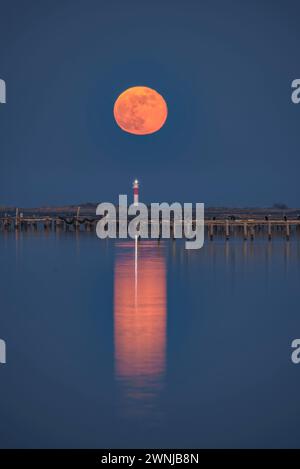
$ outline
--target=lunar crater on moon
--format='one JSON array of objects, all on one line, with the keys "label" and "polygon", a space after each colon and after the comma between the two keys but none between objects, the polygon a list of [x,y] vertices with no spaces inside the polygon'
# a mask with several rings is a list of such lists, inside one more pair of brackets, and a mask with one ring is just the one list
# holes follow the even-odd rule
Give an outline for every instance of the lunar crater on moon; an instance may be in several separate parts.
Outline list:
[{"label": "lunar crater on moon", "polygon": [[153,133],[159,130],[164,124],[166,120],[168,112],[166,103],[163,97],[156,91],[150,88],[142,86],[129,88],[122,93],[117,99],[114,106],[114,116],[117,123],[121,129],[127,132],[139,135],[144,135]]}]

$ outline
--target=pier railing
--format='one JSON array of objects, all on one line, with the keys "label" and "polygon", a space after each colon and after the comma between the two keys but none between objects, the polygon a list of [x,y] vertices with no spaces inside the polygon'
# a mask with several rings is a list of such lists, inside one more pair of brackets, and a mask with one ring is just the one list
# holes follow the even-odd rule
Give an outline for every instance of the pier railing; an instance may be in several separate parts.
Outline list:
[{"label": "pier railing", "polygon": [[[212,241],[216,237],[222,237],[227,240],[237,237],[247,240],[253,240],[257,237],[263,237],[270,240],[275,236],[281,236],[288,240],[293,236],[300,232],[300,219],[289,219],[286,217],[283,219],[263,219],[259,218],[229,219],[206,219],[204,223],[207,237]],[[39,231],[43,230],[48,231],[84,231],[91,232],[95,230],[99,217],[83,216],[78,215],[69,217],[57,216],[20,216],[18,213],[14,216],[10,216],[0,217],[0,232],[9,232],[17,230],[26,231]],[[182,223],[168,220],[160,220],[160,228],[165,223],[170,224],[170,229],[171,237],[174,237],[174,223]],[[196,220],[193,220],[192,224],[195,228]],[[115,222],[118,230],[118,221]]]}]

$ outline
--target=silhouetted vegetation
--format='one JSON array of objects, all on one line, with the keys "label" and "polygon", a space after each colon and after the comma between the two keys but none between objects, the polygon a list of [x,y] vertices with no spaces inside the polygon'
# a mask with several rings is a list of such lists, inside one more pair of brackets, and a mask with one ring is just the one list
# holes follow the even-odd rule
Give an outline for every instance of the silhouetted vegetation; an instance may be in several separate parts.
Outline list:
[{"label": "silhouetted vegetation", "polygon": [[284,210],[288,209],[288,206],[286,204],[282,203],[274,203],[273,206],[274,209]]}]

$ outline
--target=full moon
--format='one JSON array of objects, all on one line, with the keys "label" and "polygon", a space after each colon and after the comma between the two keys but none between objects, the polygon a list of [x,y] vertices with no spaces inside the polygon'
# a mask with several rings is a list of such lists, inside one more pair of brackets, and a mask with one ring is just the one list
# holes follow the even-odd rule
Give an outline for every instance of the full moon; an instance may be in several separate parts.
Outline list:
[{"label": "full moon", "polygon": [[127,132],[138,135],[144,135],[153,133],[159,130],[164,124],[167,118],[168,111],[166,102],[162,96],[155,90],[144,86],[137,86],[129,88],[120,94],[115,102],[113,111],[115,119],[120,128]]}]

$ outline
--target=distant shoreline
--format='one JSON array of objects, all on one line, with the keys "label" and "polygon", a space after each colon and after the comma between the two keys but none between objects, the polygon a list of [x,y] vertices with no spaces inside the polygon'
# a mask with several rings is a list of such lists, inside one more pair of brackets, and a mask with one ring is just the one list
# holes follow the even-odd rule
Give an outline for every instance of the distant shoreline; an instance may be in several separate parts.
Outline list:
[{"label": "distant shoreline", "polygon": [[[236,218],[254,217],[257,219],[262,219],[269,215],[274,219],[281,219],[285,217],[296,219],[300,217],[300,208],[290,208],[282,206],[274,206],[269,208],[251,207],[238,208],[232,207],[205,207],[205,219],[221,219],[233,217]],[[10,217],[14,216],[17,210],[19,214],[23,214],[25,216],[54,216],[58,215],[69,216],[73,216],[78,213],[78,209],[80,206],[80,215],[82,216],[86,215],[90,216],[96,214],[97,203],[88,203],[88,204],[45,207],[26,208],[20,207],[12,207],[0,206],[0,217],[8,216]]]}]

